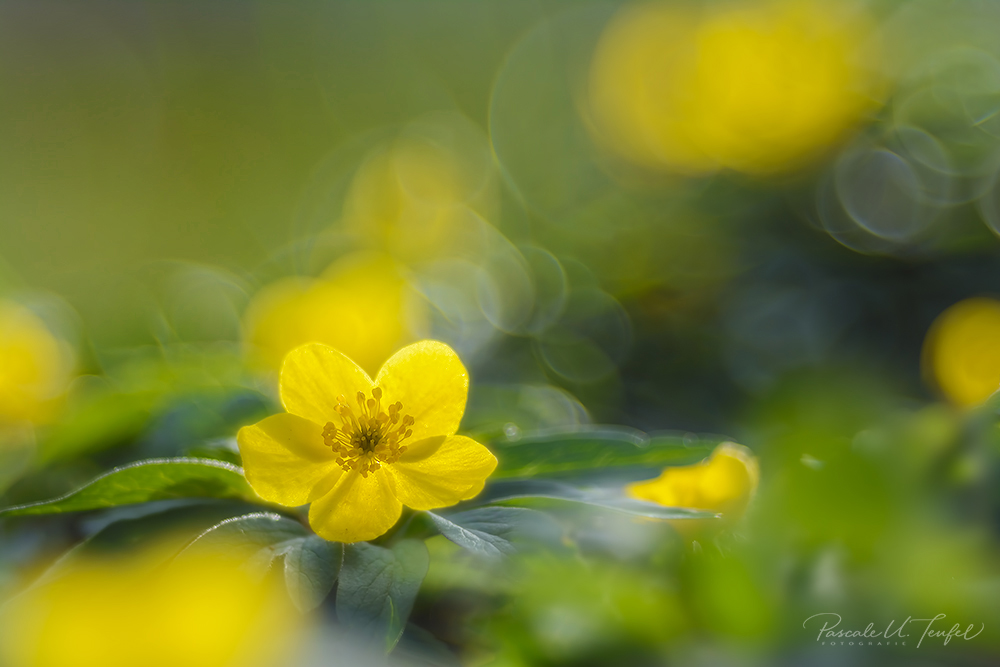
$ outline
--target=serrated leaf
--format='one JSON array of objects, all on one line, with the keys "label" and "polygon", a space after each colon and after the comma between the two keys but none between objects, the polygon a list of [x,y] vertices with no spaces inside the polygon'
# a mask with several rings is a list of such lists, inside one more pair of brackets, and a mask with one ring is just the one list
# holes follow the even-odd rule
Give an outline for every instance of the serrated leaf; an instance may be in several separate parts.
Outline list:
[{"label": "serrated leaf", "polygon": [[257,496],[248,485],[241,468],[218,460],[189,458],[144,460],[116,468],[96,478],[79,489],[54,499],[7,508],[0,511],[0,517],[63,513],[99,509],[155,501],[197,497],[256,500]]},{"label": "serrated leaf", "polygon": [[640,431],[621,427],[602,426],[533,435],[511,442],[498,442],[491,446],[499,461],[493,479],[516,478],[578,474],[587,471],[605,471],[616,468],[639,467],[661,467],[669,465],[685,465],[697,462],[709,455],[713,447],[726,439],[718,436],[705,436],[697,438],[680,434],[659,434],[652,437]]},{"label": "serrated leaf", "polygon": [[366,543],[346,545],[337,596],[336,606],[338,617],[349,629],[372,642],[384,646],[387,653],[393,649],[400,638],[429,565],[429,556],[423,541],[403,540],[389,549]]},{"label": "serrated leaf", "polygon": [[343,558],[342,544],[328,542],[312,534],[297,521],[272,513],[260,512],[232,518],[221,522],[205,531],[189,544],[179,558],[209,552],[218,553],[241,562],[243,567],[261,577],[272,568],[279,559],[283,561],[285,583],[293,603],[303,612],[317,608],[329,594],[338,576]]},{"label": "serrated leaf", "polygon": [[426,513],[444,537],[470,551],[488,557],[497,558],[512,554],[517,550],[511,541],[516,533],[527,533],[537,529],[547,518],[542,514],[525,508],[509,507],[484,507],[446,516],[442,516],[431,512]]}]

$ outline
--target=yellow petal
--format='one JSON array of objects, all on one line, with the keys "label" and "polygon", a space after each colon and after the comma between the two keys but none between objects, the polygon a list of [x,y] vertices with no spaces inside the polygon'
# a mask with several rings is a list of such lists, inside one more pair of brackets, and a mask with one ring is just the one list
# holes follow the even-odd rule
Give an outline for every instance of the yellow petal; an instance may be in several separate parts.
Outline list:
[{"label": "yellow petal", "polygon": [[310,420],[323,426],[330,421],[340,425],[340,419],[335,410],[338,396],[343,395],[352,406],[357,392],[362,391],[369,395],[373,381],[356,363],[338,351],[320,343],[310,343],[294,349],[285,357],[280,376],[280,392],[282,403],[288,412]]},{"label": "yellow petal", "polygon": [[717,446],[708,460],[691,466],[669,467],[655,480],[630,485],[626,489],[627,494],[635,498],[655,502],[666,506],[685,507],[720,512],[732,519],[739,518],[756,490],[759,480],[759,469],[756,457],[746,447],[730,442],[725,442]]},{"label": "yellow petal", "polygon": [[497,466],[497,459],[486,447],[465,436],[438,437],[425,439],[409,446],[397,462],[387,467],[395,479],[396,495],[406,506],[418,510],[428,510],[452,505],[475,496],[483,489],[486,480]]},{"label": "yellow petal", "polygon": [[653,502],[670,507],[684,507],[704,509],[711,509],[702,506],[699,490],[705,463],[698,465],[670,468],[665,469],[660,476],[650,481],[635,483],[626,488],[629,495],[638,499]]},{"label": "yellow petal", "polygon": [[393,480],[383,469],[363,477],[355,470],[342,476],[337,486],[329,493],[312,504],[309,514],[310,525],[317,534],[327,540],[348,543],[371,540],[383,535],[394,525],[401,515],[402,505],[393,492]]},{"label": "yellow petal", "polygon": [[398,401],[403,403],[402,414],[412,416],[415,421],[409,441],[418,441],[429,437],[454,434],[458,429],[465,407],[469,382],[468,373],[458,356],[448,345],[435,341],[422,341],[403,348],[387,361],[380,370],[375,382],[384,392],[383,404],[387,405]]},{"label": "yellow petal", "polygon": [[341,467],[335,463],[333,450],[325,445],[322,435],[322,427],[306,419],[291,414],[283,413],[269,417],[254,425],[241,428],[237,437],[247,480],[258,495],[267,500],[288,506],[304,505],[329,492],[342,474]]}]

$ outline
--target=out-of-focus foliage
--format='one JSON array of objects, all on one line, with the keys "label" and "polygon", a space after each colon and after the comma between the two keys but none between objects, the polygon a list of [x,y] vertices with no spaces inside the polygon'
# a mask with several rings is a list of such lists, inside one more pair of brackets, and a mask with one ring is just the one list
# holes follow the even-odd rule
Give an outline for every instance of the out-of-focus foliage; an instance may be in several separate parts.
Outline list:
[{"label": "out-of-focus foliage", "polygon": [[[71,3],[38,0],[0,4],[0,600],[2,667],[54,664],[226,663],[293,628],[296,651],[276,648],[280,665],[400,664],[596,665],[984,665],[1000,656],[998,354],[1000,314],[1000,4],[975,0],[766,0],[325,2]],[[469,378],[468,401],[442,432],[483,443],[499,462],[480,493],[461,460],[426,488],[463,488],[431,511],[405,509],[370,542],[346,546],[315,534],[304,505],[329,487],[287,464],[290,402],[280,391],[279,368],[288,351],[313,341],[337,348],[371,375],[400,348],[424,338],[453,348]],[[817,613],[837,613],[844,631],[945,615],[932,630],[974,624],[973,638],[926,636],[915,621],[890,645],[823,644]],[[338,396],[318,387],[312,455],[339,470],[321,433]],[[256,423],[274,426],[266,458],[238,446],[236,433]],[[446,384],[436,366],[416,374],[432,394]],[[363,498],[355,507],[366,522],[378,514]]]}]

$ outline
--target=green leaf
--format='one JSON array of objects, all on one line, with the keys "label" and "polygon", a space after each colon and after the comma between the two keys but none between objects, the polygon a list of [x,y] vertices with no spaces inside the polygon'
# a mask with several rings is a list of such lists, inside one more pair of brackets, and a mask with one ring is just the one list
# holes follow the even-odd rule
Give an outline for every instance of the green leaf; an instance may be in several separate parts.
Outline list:
[{"label": "green leaf", "polygon": [[678,434],[662,434],[651,437],[641,431],[620,427],[601,426],[569,431],[541,434],[525,437],[513,442],[497,442],[492,448],[500,463],[493,475],[494,479],[566,475],[628,467],[663,467],[669,465],[686,465],[698,462],[710,454],[712,449],[726,438],[715,436],[696,437]]},{"label": "green leaf", "polygon": [[487,557],[497,558],[513,554],[517,550],[512,541],[518,533],[524,534],[532,532],[552,532],[553,527],[550,519],[542,514],[525,508],[509,507],[483,507],[451,515],[445,517],[431,512],[427,512],[435,526],[447,539],[468,550]]},{"label": "green leaf", "polygon": [[326,541],[311,533],[297,521],[273,513],[259,512],[225,520],[205,531],[189,544],[179,556],[183,557],[210,552],[219,553],[243,562],[243,566],[261,577],[274,566],[276,561],[283,560],[285,583],[292,601],[302,611],[309,611],[319,606],[329,594],[339,574],[343,558],[343,545]]},{"label": "green leaf", "polygon": [[346,545],[336,604],[338,618],[351,630],[369,640],[383,645],[387,654],[399,641],[429,565],[429,556],[423,541],[403,540],[389,549],[365,543]]},{"label": "green leaf", "polygon": [[340,572],[344,557],[344,546],[339,543],[329,542],[316,535],[311,535],[303,539],[296,540],[284,554],[284,571],[286,586],[295,605],[302,611],[308,611],[316,608],[323,602],[331,590]]},{"label": "green leaf", "polygon": [[529,480],[494,484],[474,502],[486,504],[533,508],[604,510],[657,519],[696,519],[717,518],[717,513],[687,508],[669,507],[624,496],[620,492],[603,489],[583,489],[547,480]]},{"label": "green leaf", "polygon": [[63,513],[98,509],[163,500],[198,497],[227,498],[259,500],[246,481],[241,468],[227,463],[209,459],[175,458],[145,460],[116,468],[98,477],[79,489],[58,498],[0,510],[0,517]]}]

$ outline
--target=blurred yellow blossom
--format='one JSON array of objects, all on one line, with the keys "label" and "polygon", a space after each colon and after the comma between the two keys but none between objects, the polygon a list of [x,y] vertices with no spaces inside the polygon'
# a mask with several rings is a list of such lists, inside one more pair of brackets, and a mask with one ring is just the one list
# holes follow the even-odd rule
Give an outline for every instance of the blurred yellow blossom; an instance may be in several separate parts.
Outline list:
[{"label": "blurred yellow blossom", "polygon": [[22,305],[6,300],[0,300],[0,425],[42,421],[49,416],[54,400],[64,392],[69,381],[72,367],[71,355],[67,348],[47,327],[40,318]]},{"label": "blurred yellow blossom", "polygon": [[286,659],[304,619],[294,611],[284,591],[269,580],[258,582],[228,560],[197,558],[179,559],[166,567],[155,567],[162,559],[152,552],[85,562],[53,580],[36,585],[7,604],[0,613],[0,663],[8,667],[218,667],[244,667],[287,664]]},{"label": "blurred yellow blossom", "polygon": [[249,305],[244,319],[246,336],[254,354],[269,367],[277,369],[287,352],[305,343],[320,342],[341,350],[368,371],[375,371],[379,364],[402,345],[412,341],[423,327],[427,316],[426,304],[406,282],[398,265],[388,256],[380,254],[356,253],[338,260],[318,279],[284,279],[262,289]]},{"label": "blurred yellow blossom", "polygon": [[1000,388],[1000,301],[981,297],[967,299],[952,306],[938,316],[927,335],[924,346],[924,370],[950,401],[960,406],[978,405]]},{"label": "blurred yellow blossom", "polygon": [[602,35],[591,65],[589,96],[589,121],[598,140],[629,161],[645,167],[688,173],[706,173],[722,167],[759,175],[793,168],[815,157],[849,130],[873,104],[874,82],[860,55],[867,32],[867,21],[845,11],[843,3],[803,0],[747,1],[719,4],[702,12],[665,4],[643,4],[621,10]]},{"label": "blurred yellow blossom", "polygon": [[[723,514],[726,521],[733,522],[740,518],[757,489],[759,478],[759,466],[756,458],[748,448],[731,442],[726,442],[717,446],[709,459],[694,465],[666,468],[658,478],[649,481],[632,484],[626,488],[626,493],[633,498],[654,502],[665,506],[690,508],[717,512]],[[685,521],[676,521],[673,525],[683,525]]]},{"label": "blurred yellow blossom", "polygon": [[442,342],[424,341],[405,347],[387,360],[374,379],[342,353],[319,343],[308,344],[291,351],[285,359],[280,376],[280,395],[286,411],[239,430],[238,441],[247,479],[260,497],[289,507],[312,503],[308,520],[318,535],[332,541],[354,542],[374,539],[389,530],[400,517],[403,505],[422,511],[447,506],[478,495],[498,461],[484,446],[467,437],[455,435],[465,409],[469,375],[455,352]]},{"label": "blurred yellow blossom", "polygon": [[456,132],[446,133],[452,141],[445,141],[433,135],[441,133],[428,130],[412,132],[373,151],[354,175],[344,207],[344,226],[378,249],[386,251],[399,260],[411,264],[446,256],[474,256],[482,245],[480,216],[489,217],[495,205],[496,191],[494,183],[492,157],[484,141],[482,147],[472,138],[455,139]]}]

